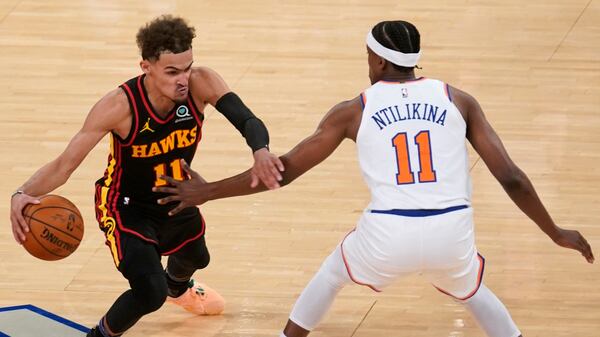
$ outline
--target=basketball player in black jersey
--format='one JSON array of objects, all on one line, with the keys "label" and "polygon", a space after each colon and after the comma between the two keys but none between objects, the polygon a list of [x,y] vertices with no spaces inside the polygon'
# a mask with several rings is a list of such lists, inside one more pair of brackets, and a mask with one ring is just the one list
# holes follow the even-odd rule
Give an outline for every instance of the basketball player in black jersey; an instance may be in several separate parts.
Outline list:
[{"label": "basketball player in black jersey", "polygon": [[[96,182],[96,215],[117,268],[129,282],[131,288],[122,294],[87,336],[119,337],[143,316],[160,308],[167,299],[196,314],[220,314],[224,307],[224,301],[218,293],[204,285],[194,283],[191,277],[195,271],[206,267],[210,260],[204,237],[205,227],[203,218],[196,207],[187,208],[175,216],[169,216],[168,211],[173,205],[157,205],[157,200],[162,195],[151,192],[153,188],[167,185],[163,175],[179,180],[188,178],[180,165],[182,160],[191,161],[202,136],[203,110],[209,104],[214,106],[239,130],[252,150],[254,157],[252,186],[256,186],[261,182],[271,188],[278,188],[284,164],[268,150],[269,137],[266,127],[244,104],[215,71],[202,67],[193,67],[192,42],[196,32],[183,19],[170,16],[161,16],[138,30],[137,40],[142,56],[141,67],[143,74],[126,82],[100,99],[91,110],[82,128],[72,139],[63,153],[40,169],[14,193],[11,199],[11,220],[13,233],[17,242],[22,243],[29,229],[22,215],[23,208],[30,203],[39,203],[38,197],[50,192],[63,184],[91,150],[106,134],[110,134],[110,152],[104,176]],[[166,270],[161,264],[161,255],[169,255]]]}]

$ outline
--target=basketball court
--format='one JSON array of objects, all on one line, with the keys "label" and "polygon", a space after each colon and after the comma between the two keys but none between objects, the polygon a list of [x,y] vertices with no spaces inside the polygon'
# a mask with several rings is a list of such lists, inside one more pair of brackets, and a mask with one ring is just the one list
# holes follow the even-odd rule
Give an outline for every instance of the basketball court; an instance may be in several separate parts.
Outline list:
[{"label": "basketball court", "polygon": [[0,336],[35,336],[62,337],[77,337],[84,336],[88,328],[51,313],[32,305],[23,305],[19,306],[0,308],[0,322],[3,332],[0,332]]},{"label": "basketball court", "polygon": [[[106,93],[140,72],[135,35],[141,25],[164,12],[183,15],[197,30],[194,48],[195,64],[214,68],[270,129],[272,151],[282,155],[314,130],[320,119],[335,103],[355,97],[369,86],[365,35],[378,21],[400,19],[414,23],[421,32],[422,61],[417,75],[440,79],[475,95],[516,163],[527,173],[557,224],[582,232],[600,257],[600,48],[600,0],[546,1],[361,1],[177,1],[1,0],[0,7],[0,171],[4,180],[0,187],[0,220],[0,336],[84,336],[85,327],[92,327],[129,284],[116,270],[94,217],[94,182],[104,173],[108,150],[107,138],[96,147],[66,184],[54,192],[72,200],[82,212],[86,231],[80,247],[71,257],[50,263],[33,258],[13,241],[9,218],[9,195],[40,167],[58,155],[82,123],[91,106]],[[370,197],[360,175],[354,144],[346,140],[329,159],[287,187],[274,192],[217,201],[200,207],[207,221],[207,244],[211,254],[211,265],[194,276],[219,291],[228,300],[223,316],[197,317],[167,303],[162,309],[143,318],[126,336],[170,337],[174,336],[255,337],[279,336],[293,303],[326,256],[354,225]],[[589,265],[576,252],[557,247],[512,203],[475,152],[470,152],[477,247],[487,260],[484,282],[505,303],[524,336],[591,337],[600,335],[600,263]],[[325,320],[310,336],[345,337],[409,336],[414,337],[481,337],[485,336],[465,310],[416,275],[400,281],[379,295],[362,286],[344,288]],[[235,175],[251,166],[252,156],[240,134],[213,107],[207,109],[202,139],[193,165],[208,181]]]}]

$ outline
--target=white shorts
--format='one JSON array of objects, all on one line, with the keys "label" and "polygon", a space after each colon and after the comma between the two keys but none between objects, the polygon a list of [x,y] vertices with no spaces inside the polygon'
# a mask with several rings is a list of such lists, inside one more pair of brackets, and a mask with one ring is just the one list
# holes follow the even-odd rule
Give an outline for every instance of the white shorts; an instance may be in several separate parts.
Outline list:
[{"label": "white shorts", "polygon": [[411,217],[387,214],[377,214],[365,211],[359,221],[356,229],[347,235],[340,245],[344,265],[351,279],[358,284],[368,286],[376,291],[380,291],[400,277],[414,273],[420,273],[425,277],[440,291],[460,300],[467,300],[477,291],[482,280],[484,267],[484,258],[477,252],[474,241],[474,232],[471,207],[443,214],[421,217]]}]

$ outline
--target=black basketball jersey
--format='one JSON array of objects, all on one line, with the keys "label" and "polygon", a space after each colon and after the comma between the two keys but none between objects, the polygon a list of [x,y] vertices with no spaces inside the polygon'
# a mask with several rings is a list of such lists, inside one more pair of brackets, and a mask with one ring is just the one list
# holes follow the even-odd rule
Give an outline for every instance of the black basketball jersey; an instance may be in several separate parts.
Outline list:
[{"label": "black basketball jersey", "polygon": [[110,151],[107,168],[103,177],[96,182],[96,197],[99,211],[103,213],[115,209],[119,204],[128,205],[132,204],[145,206],[162,214],[173,208],[174,205],[158,205],[156,200],[165,196],[151,191],[153,187],[166,185],[167,181],[160,179],[161,175],[169,176],[179,180],[187,179],[180,163],[180,159],[184,159],[189,164],[192,160],[201,137],[201,128],[204,116],[196,107],[190,95],[185,103],[177,104],[164,119],[157,115],[152,107],[143,83],[145,75],[141,75],[126,82],[119,87],[127,94],[132,114],[132,126],[127,138],[123,139],[114,132],[110,134]]}]

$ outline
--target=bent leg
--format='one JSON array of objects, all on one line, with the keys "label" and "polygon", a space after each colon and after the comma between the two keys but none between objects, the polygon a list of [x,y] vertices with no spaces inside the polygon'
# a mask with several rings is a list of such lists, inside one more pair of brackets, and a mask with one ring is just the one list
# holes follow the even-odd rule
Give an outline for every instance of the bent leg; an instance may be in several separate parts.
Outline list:
[{"label": "bent leg", "polygon": [[210,261],[210,256],[205,242],[205,238],[203,235],[202,237],[189,243],[180,250],[168,257],[166,272],[169,289],[169,296],[173,297],[177,297],[183,294],[188,288],[188,283],[196,270],[206,268]]},{"label": "bent leg", "polygon": [[471,253],[471,257],[467,257],[464,264],[438,274],[433,283],[436,288],[443,293],[450,296],[463,305],[470,312],[477,322],[480,327],[491,337],[516,337],[520,336],[520,332],[516,326],[506,308],[494,294],[482,283],[485,261],[481,255],[477,254],[474,248]]},{"label": "bent leg", "polygon": [[180,306],[188,311],[198,315],[216,315],[222,313],[225,306],[225,301],[219,293],[205,284],[196,282],[190,279],[196,270],[205,268],[210,263],[210,256],[206,246],[204,236],[189,243],[168,258],[166,273],[168,288],[169,301]]},{"label": "bent leg", "polygon": [[469,311],[480,326],[486,333],[489,337],[519,337],[521,333],[512,319],[507,309],[499,299],[482,283],[478,290],[471,298],[459,302]]},{"label": "bent leg", "polygon": [[333,303],[338,292],[346,285],[352,283],[344,266],[339,244],[334,251],[324,262],[319,270],[305,288],[296,302],[293,308],[288,322],[284,330],[284,336],[291,337],[303,337],[308,335],[310,330],[314,329],[323,318]]},{"label": "bent leg", "polygon": [[119,336],[133,326],[143,316],[160,308],[166,300],[167,292],[167,285],[159,254],[155,246],[136,237],[122,234],[121,238],[124,243],[124,256],[119,266],[119,270],[129,282],[131,288],[122,294],[114,303],[100,322],[98,328],[104,336]]}]

